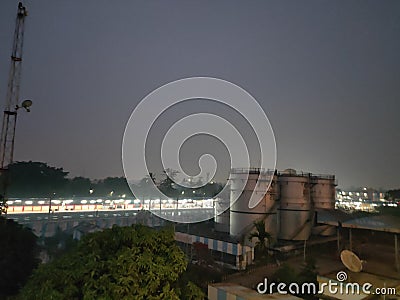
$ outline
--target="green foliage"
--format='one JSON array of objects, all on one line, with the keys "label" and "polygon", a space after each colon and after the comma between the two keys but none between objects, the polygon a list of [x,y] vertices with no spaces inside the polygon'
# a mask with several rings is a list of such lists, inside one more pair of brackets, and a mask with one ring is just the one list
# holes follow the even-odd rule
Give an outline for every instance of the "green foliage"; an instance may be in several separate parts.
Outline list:
[{"label": "green foliage", "polygon": [[42,265],[36,270],[20,295],[20,299],[181,299],[202,299],[195,296],[202,292],[196,286],[188,283],[184,286],[180,286],[178,278],[185,271],[187,265],[184,254],[175,244],[172,230],[163,230],[159,231],[140,225],[134,225],[130,227],[116,227],[84,236],[78,245],[77,249],[48,264]]},{"label": "green foliage", "polygon": [[136,184],[134,189],[136,197],[141,199],[146,198],[148,199],[153,198],[153,199],[162,197],[160,193],[154,190],[154,187],[153,183],[155,183],[155,179],[152,173],[149,174],[149,175],[143,178]]},{"label": "green foliage", "polygon": [[[90,196],[99,197],[125,195],[128,197],[134,196],[125,177],[109,177],[99,180],[92,180],[80,176],[72,178],[67,178],[68,173],[61,168],[56,168],[48,165],[42,162],[30,162],[16,162],[10,165],[7,179],[5,175],[0,176],[0,182],[9,182],[7,194],[8,197],[42,197],[46,198],[51,197],[86,197]],[[182,191],[187,196],[201,198],[209,198],[213,197],[223,189],[223,186],[215,182],[207,184],[199,188],[190,189],[174,183],[173,179],[177,177],[178,172],[170,169],[164,171],[164,179],[157,183],[155,178],[152,173],[140,180],[135,186],[136,197],[141,198],[162,198],[163,196],[160,192],[151,187],[153,181],[164,194],[174,199],[182,197]],[[3,184],[0,184],[0,195],[3,195],[2,190]]]},{"label": "green foliage", "polygon": [[[162,193],[173,199],[184,197],[201,198],[211,198],[215,196],[222,191],[223,185],[215,182],[209,183],[203,185],[202,181],[200,180],[196,182],[190,182],[186,181],[184,185],[174,183],[179,172],[175,170],[169,169],[164,170],[164,179],[158,183],[158,187]],[[192,188],[191,186],[196,186],[202,186],[197,188]],[[182,196],[182,191],[185,196]]]},{"label": "green foliage", "polygon": [[[299,277],[300,284],[305,283],[313,283],[317,287],[319,286],[317,278],[317,273],[315,263],[315,259],[311,257],[308,257],[305,263],[302,268],[298,274],[298,279]],[[319,298],[314,295],[306,294],[300,294],[301,298],[310,300],[319,299]]]},{"label": "green foliage", "polygon": [[161,192],[169,197],[173,198],[177,198],[180,194],[183,189],[184,188],[180,186],[175,184],[174,181],[176,177],[179,172],[171,169],[166,169],[164,172],[164,176],[165,178],[160,182],[158,186]]},{"label": "green foliage", "polygon": [[50,237],[45,237],[38,241],[42,249],[46,251],[48,255],[50,260],[52,260],[61,256],[72,249],[77,246],[77,241],[73,239],[73,237],[65,232],[58,229],[55,235]]},{"label": "green foliage", "polygon": [[51,196],[55,193],[62,193],[66,186],[68,172],[64,172],[63,168],[56,168],[48,166],[46,163],[28,161],[30,162],[16,162],[10,165],[7,176],[8,176],[7,181],[9,182],[8,195],[15,197],[47,197]]},{"label": "green foliage", "polygon": [[[189,264],[186,271],[180,279],[185,287],[192,286],[194,281],[196,283],[195,287],[199,286],[201,288],[206,291],[210,282],[221,282],[223,274],[220,270],[213,268],[212,270],[210,267],[203,265]],[[196,299],[202,299],[200,298],[193,298]]]},{"label": "green foliage", "polygon": [[182,295],[185,297],[180,299],[194,300],[198,300],[205,299],[205,295],[204,294],[196,285],[189,281],[184,287],[182,291]]},{"label": "green foliage", "polygon": [[254,226],[256,230],[255,232],[250,233],[249,237],[248,238],[251,242],[253,238],[257,238],[257,240],[255,250],[256,251],[255,255],[262,260],[266,258],[267,256],[267,243],[271,243],[272,239],[272,235],[265,230],[265,224],[264,220],[262,220],[254,222]]},{"label": "green foliage", "polygon": [[[317,273],[315,264],[315,260],[309,256],[304,264],[301,269],[297,272],[287,264],[283,264],[274,274],[272,277],[275,282],[282,282],[289,286],[292,283],[297,283],[300,287],[304,283],[313,283],[318,289]],[[317,299],[315,295],[309,294],[299,294],[295,296],[299,296],[303,299],[308,299],[312,300]]]},{"label": "green foliage", "polygon": [[68,183],[65,189],[69,192],[70,196],[88,196],[89,194],[89,190],[92,189],[92,183],[89,178],[79,177],[75,177],[69,180],[68,179]]},{"label": "green foliage", "polygon": [[129,187],[128,183],[124,177],[107,177],[106,179],[100,180],[95,183],[92,183],[92,187],[94,192],[93,195],[96,196],[108,196],[112,191],[114,196],[118,195],[122,195],[124,194],[130,197],[133,195]]},{"label": "green foliage", "polygon": [[392,189],[394,190],[390,190],[386,192],[385,197],[386,200],[395,201],[396,201],[400,200],[400,189]]},{"label": "green foliage", "polygon": [[0,217],[0,271],[0,299],[4,297],[16,294],[20,288],[24,285],[33,270],[37,266],[38,262],[36,258],[37,250],[36,241],[36,237],[30,230],[11,220]]},{"label": "green foliage", "polygon": [[[61,168],[52,167],[42,162],[16,162],[10,165],[6,179],[4,173],[0,178],[0,182],[8,181],[8,189],[7,193],[8,197],[54,197],[71,197],[75,196],[80,197],[91,196],[97,196],[101,197],[110,195],[113,190],[113,195],[126,195],[131,198],[132,193],[126,180],[124,177],[108,177],[104,179],[96,181],[92,181],[88,178],[82,177],[75,177],[71,179],[67,178],[68,173]],[[1,195],[3,192],[1,190],[3,186],[1,183],[0,188]],[[92,190],[93,194],[88,191]]]}]

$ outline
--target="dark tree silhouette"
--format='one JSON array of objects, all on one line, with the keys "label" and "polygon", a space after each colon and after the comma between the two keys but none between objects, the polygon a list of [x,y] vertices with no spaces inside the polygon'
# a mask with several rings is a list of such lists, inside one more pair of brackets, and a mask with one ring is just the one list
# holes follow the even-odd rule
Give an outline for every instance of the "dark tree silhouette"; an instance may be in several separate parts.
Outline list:
[{"label": "dark tree silhouette", "polygon": [[67,178],[68,172],[66,172],[61,168],[50,167],[45,163],[28,161],[30,162],[16,162],[10,165],[8,173],[9,178],[8,179],[9,185],[7,195],[15,197],[49,197],[55,193],[61,195],[65,193],[66,186],[68,182]]},{"label": "dark tree silhouette", "polygon": [[123,177],[107,177],[106,179],[100,180],[93,184],[92,185],[94,193],[93,194],[97,196],[116,196],[121,195],[132,196],[132,193],[129,187],[127,180]]},{"label": "dark tree silhouette", "polygon": [[261,221],[254,222],[254,226],[256,230],[256,231],[251,233],[249,236],[249,240],[250,242],[253,238],[257,238],[256,247],[261,252],[265,251],[267,248],[266,242],[267,243],[271,242],[272,238],[271,234],[266,231],[265,228],[265,223],[263,220],[259,220]]},{"label": "dark tree silhouette", "polygon": [[399,200],[400,200],[400,189],[393,189],[395,190],[390,190],[386,192],[385,199],[388,200],[394,201]]},{"label": "dark tree silhouette", "polygon": [[158,186],[162,193],[172,198],[177,198],[181,192],[182,187],[181,186],[176,184],[174,181],[176,177],[179,172],[175,170],[169,169],[167,169],[163,171],[165,178],[160,182]]},{"label": "dark tree silhouette", "polygon": [[30,230],[11,220],[0,216],[0,289],[0,299],[16,294],[18,291],[25,283],[38,263],[36,257],[38,249],[36,243],[36,237]]},{"label": "dark tree silhouette", "polygon": [[71,195],[72,196],[86,196],[90,195],[90,190],[93,190],[93,185],[90,179],[82,177],[74,177],[68,181],[68,183],[66,187],[66,193]]},{"label": "dark tree silhouette", "polygon": [[[72,178],[67,178],[68,173],[61,168],[56,168],[48,165],[42,162],[30,162],[16,162],[10,165],[7,182],[9,182],[7,194],[8,197],[41,197],[45,198],[52,197],[84,197],[88,196],[105,197],[109,196],[118,197],[125,195],[128,197],[134,196],[125,177],[109,177],[99,180],[92,180],[80,176]],[[176,199],[180,197],[183,191],[186,197],[201,198],[212,198],[222,190],[223,186],[216,182],[209,183],[199,188],[188,188],[174,182],[178,172],[172,169],[168,169],[164,171],[165,178],[158,182],[151,173],[135,184],[135,196],[139,198],[144,198],[153,199],[162,198],[166,195],[171,198]],[[164,195],[155,189],[149,187],[152,181]],[[2,186],[0,186],[0,196],[2,193]]]}]

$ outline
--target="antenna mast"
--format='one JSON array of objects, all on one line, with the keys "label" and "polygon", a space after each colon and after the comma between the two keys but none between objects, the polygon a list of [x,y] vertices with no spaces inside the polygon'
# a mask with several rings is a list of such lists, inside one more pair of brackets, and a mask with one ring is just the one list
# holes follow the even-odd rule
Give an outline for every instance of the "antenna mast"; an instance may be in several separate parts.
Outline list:
[{"label": "antenna mast", "polygon": [[13,161],[14,144],[17,113],[19,107],[19,95],[21,75],[24,29],[25,18],[27,15],[27,10],[20,1],[18,7],[16,21],[11,58],[11,64],[9,73],[9,77],[7,89],[6,102],[4,112],[1,136],[0,149],[0,171],[3,178],[3,193],[0,205],[0,214],[6,211],[6,204],[7,176],[8,167]]}]

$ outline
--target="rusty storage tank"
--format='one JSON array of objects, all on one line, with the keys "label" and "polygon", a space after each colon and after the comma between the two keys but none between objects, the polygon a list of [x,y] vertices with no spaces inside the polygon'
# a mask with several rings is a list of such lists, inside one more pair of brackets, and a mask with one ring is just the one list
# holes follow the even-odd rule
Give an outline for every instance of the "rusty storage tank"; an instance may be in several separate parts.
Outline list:
[{"label": "rusty storage tank", "polygon": [[311,210],[310,179],[310,173],[298,173],[292,169],[287,169],[280,173],[278,179],[280,188],[279,231],[278,238],[285,240],[307,240],[311,233],[311,229],[313,224],[312,220],[313,214]]},{"label": "rusty storage tank", "polygon": [[311,198],[313,202],[314,207],[316,210],[321,209],[335,209],[335,189],[336,185],[335,180],[335,175],[315,175],[311,177]]},{"label": "rusty storage tank", "polygon": [[[321,210],[335,210],[335,191],[336,183],[334,175],[313,175],[311,178],[311,197],[314,208],[317,212]],[[328,236],[336,234],[336,228],[333,226],[326,225],[322,226],[318,226],[312,230],[315,232],[313,233],[324,236]]]}]

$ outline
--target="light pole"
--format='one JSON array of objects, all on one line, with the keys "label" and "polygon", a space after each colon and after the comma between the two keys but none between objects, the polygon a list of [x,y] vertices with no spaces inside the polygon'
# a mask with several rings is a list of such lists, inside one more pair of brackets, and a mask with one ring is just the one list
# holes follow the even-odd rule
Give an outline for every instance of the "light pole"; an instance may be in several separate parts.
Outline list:
[{"label": "light pole", "polygon": [[0,145],[0,171],[2,175],[2,185],[3,190],[0,196],[0,215],[3,213],[7,214],[7,204],[8,174],[8,169],[13,161],[15,134],[16,130],[17,114],[18,109],[22,107],[29,112],[32,104],[32,100],[24,100],[20,106],[19,102],[20,100],[19,95],[21,78],[21,74],[23,47],[23,42],[25,22],[25,18],[28,14],[26,9],[20,1],[18,6],[11,57],[11,62],[7,87],[6,100],[4,109]]},{"label": "light pole", "polygon": [[176,207],[177,211],[178,210],[179,196],[180,195],[184,195],[185,192],[183,190],[180,194],[178,192]]},{"label": "light pole", "polygon": [[[7,214],[7,210],[8,206],[7,201],[7,191],[9,183],[9,166],[13,163],[14,146],[15,136],[15,132],[17,117],[17,112],[20,108],[24,108],[28,112],[30,112],[30,108],[32,105],[32,100],[24,100],[21,105],[16,105],[13,111],[7,109],[4,111],[3,126],[1,134],[0,149],[0,172],[2,176],[2,195],[0,195],[0,214]],[[13,120],[9,119],[13,116]],[[12,120],[14,124],[11,124]]]},{"label": "light pole", "polygon": [[50,215],[52,212],[51,203],[52,205],[52,200],[56,194],[57,193],[53,192],[49,199],[49,218],[50,220]]}]

